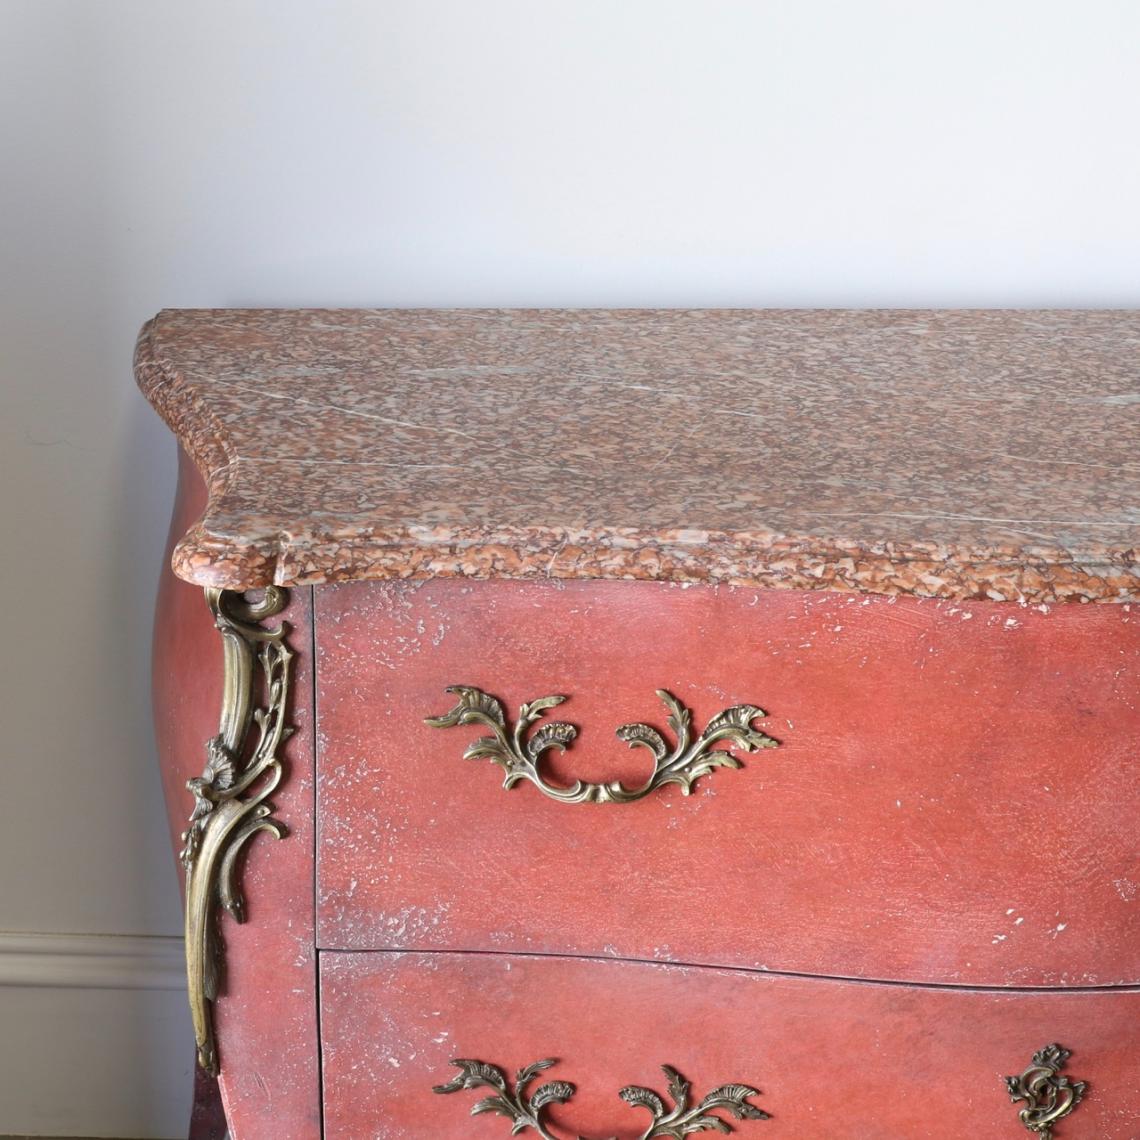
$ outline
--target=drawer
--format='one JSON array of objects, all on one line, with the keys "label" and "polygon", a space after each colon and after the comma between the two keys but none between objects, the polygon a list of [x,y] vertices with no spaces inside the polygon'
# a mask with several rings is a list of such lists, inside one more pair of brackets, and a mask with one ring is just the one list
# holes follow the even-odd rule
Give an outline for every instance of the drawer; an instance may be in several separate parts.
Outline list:
[{"label": "drawer", "polygon": [[[994,986],[1116,985],[1140,981],[1140,882],[1135,827],[1140,801],[1135,749],[1140,733],[1140,635],[1131,606],[1041,606],[627,582],[432,581],[352,584],[317,590],[315,626],[318,667],[318,940],[327,949],[471,950],[623,957],[864,978]],[[612,735],[619,724],[645,721],[673,741],[655,690],[669,690],[691,713],[695,735],[725,709],[748,703],[768,712],[753,723],[780,743],[699,777],[688,796],[672,783],[633,803],[562,803],[525,780],[506,792],[502,771],[487,759],[462,760],[479,726],[429,727],[424,721],[453,707],[457,683],[497,697],[511,726],[522,704],[553,693],[569,698],[531,728],[558,717],[582,730],[566,753],[542,756],[547,780],[643,783],[655,760],[644,748],[627,749]]]},{"label": "drawer", "polygon": [[667,1082],[659,1066],[670,1065],[690,1083],[694,1102],[726,1084],[742,1084],[759,1091],[746,1100],[771,1118],[735,1120],[720,1112],[741,1140],[843,1136],[872,1140],[967,1137],[971,1140],[1007,1140],[1028,1135],[1017,1117],[1026,1102],[1012,1103],[1003,1078],[1023,1074],[1036,1051],[1057,1041],[1073,1053],[1059,1075],[1088,1083],[1088,1095],[1057,1128],[1058,1139],[1128,1140],[1140,1135],[1140,993],[959,990],[782,977],[721,969],[547,957],[373,952],[320,955],[325,1136],[330,1140],[424,1140],[507,1140],[512,1121],[493,1114],[470,1117],[471,1107],[497,1090],[482,1087],[439,1096],[431,1090],[456,1076],[452,1058],[485,1062],[513,1077],[517,1069],[543,1058],[558,1060],[527,1089],[532,1094],[543,1082],[564,1081],[576,1086],[570,1101],[546,1109],[553,1135],[633,1139],[644,1136],[654,1110],[623,1104],[616,1094],[626,1085],[649,1087],[669,1105]]}]

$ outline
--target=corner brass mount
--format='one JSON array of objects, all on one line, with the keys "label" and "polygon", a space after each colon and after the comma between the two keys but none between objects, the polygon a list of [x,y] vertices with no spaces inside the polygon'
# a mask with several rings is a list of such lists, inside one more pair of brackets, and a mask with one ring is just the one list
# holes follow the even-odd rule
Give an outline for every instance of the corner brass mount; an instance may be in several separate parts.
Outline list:
[{"label": "corner brass mount", "polygon": [[235,880],[238,856],[246,843],[260,830],[281,838],[286,831],[281,823],[270,818],[274,806],[267,800],[283,776],[279,748],[292,732],[285,722],[289,693],[291,652],[285,642],[287,624],[265,629],[260,623],[282,612],[288,600],[285,590],[270,585],[260,601],[248,601],[243,593],[207,587],[205,594],[223,643],[223,695],[218,734],[206,742],[207,763],[202,775],[186,782],[195,799],[180,857],[185,870],[185,942],[188,990],[199,1065],[208,1072],[217,1073],[219,1065],[211,1009],[220,991],[224,965],[219,905],[238,923],[244,921],[244,901]]}]

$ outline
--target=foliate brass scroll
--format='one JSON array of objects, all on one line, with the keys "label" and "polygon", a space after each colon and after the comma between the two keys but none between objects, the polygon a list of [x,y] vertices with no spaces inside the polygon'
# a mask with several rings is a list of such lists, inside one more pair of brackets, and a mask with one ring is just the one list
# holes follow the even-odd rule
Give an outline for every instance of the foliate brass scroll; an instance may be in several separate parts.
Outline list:
[{"label": "foliate brass scroll", "polygon": [[552,747],[564,751],[577,735],[577,727],[564,722],[547,722],[528,735],[530,728],[549,710],[567,699],[563,696],[545,696],[522,705],[513,729],[508,723],[501,702],[476,687],[454,685],[445,690],[458,696],[457,705],[443,715],[424,719],[429,726],[440,728],[478,724],[492,733],[476,740],[463,752],[464,759],[489,759],[505,771],[504,787],[508,789],[524,779],[536,785],[546,796],[564,803],[627,803],[643,798],[664,785],[674,782],[688,795],[695,781],[718,767],[739,768],[742,763],[730,753],[713,747],[722,741],[748,752],[779,746],[776,740],[755,729],[751,722],[768,714],[752,705],[736,705],[716,715],[701,734],[693,740],[690,712],[666,690],[656,690],[669,713],[667,723],[677,738],[671,750],[660,732],[645,723],[623,724],[615,734],[630,747],[641,746],[653,753],[655,768],[645,784],[631,790],[618,781],[606,783],[575,782],[570,788],[549,784],[538,767],[542,754]]},{"label": "foliate brass scroll", "polygon": [[269,817],[274,809],[268,800],[283,775],[278,750],[293,730],[285,725],[291,652],[285,643],[286,624],[268,630],[259,623],[280,613],[288,600],[285,590],[270,586],[259,602],[248,602],[242,593],[210,588],[205,593],[223,642],[224,675],[219,731],[206,745],[207,763],[202,775],[186,782],[195,800],[181,855],[186,881],[185,938],[189,995],[199,1063],[208,1072],[217,1073],[218,1061],[212,1022],[212,1005],[219,992],[223,966],[219,904],[239,923],[244,920],[243,899],[235,883],[236,861],[245,843],[260,830],[281,838],[285,827]]},{"label": "foliate brass scroll", "polygon": [[[668,1095],[673,1104],[668,1106],[664,1098],[649,1088],[633,1085],[622,1088],[617,1095],[629,1105],[649,1110],[653,1120],[639,1139],[666,1138],[678,1140],[695,1133],[710,1131],[729,1133],[733,1129],[715,1112],[724,1112],[739,1120],[770,1120],[769,1114],[749,1103],[748,1098],[759,1095],[759,1090],[743,1084],[730,1084],[716,1088],[693,1106],[690,1099],[690,1084],[674,1069],[667,1065],[662,1067],[668,1081]],[[432,1088],[435,1093],[450,1094],[461,1090],[488,1089],[492,1093],[472,1106],[471,1116],[491,1113],[505,1117],[512,1123],[511,1136],[531,1128],[544,1140],[558,1140],[549,1128],[546,1112],[548,1105],[567,1103],[576,1091],[572,1084],[562,1081],[545,1082],[528,1095],[526,1088],[540,1073],[557,1063],[552,1059],[541,1060],[518,1070],[513,1087],[499,1067],[480,1061],[459,1059],[450,1062],[461,1071],[452,1081]]]},{"label": "foliate brass scroll", "polygon": [[1025,1101],[1027,1106],[1019,1111],[1019,1117],[1026,1129],[1046,1140],[1052,1140],[1054,1124],[1073,1111],[1083,1098],[1089,1086],[1083,1081],[1074,1082],[1060,1073],[1071,1053],[1057,1044],[1052,1044],[1035,1053],[1030,1064],[1021,1075],[1004,1078],[1013,1103]]}]

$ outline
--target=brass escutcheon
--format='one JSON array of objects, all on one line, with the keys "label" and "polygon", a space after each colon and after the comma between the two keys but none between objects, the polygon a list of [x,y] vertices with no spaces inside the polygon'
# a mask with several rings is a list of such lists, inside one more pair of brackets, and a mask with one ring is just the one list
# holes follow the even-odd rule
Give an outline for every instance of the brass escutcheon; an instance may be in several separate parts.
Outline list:
[{"label": "brass escutcheon", "polygon": [[1087,1081],[1074,1082],[1060,1073],[1071,1053],[1054,1042],[1033,1055],[1031,1064],[1018,1076],[1004,1077],[1011,1100],[1015,1103],[1026,1101],[1026,1107],[1020,1110],[1019,1117],[1025,1128],[1046,1140],[1052,1140],[1054,1124],[1073,1111],[1083,1098],[1088,1089]]}]

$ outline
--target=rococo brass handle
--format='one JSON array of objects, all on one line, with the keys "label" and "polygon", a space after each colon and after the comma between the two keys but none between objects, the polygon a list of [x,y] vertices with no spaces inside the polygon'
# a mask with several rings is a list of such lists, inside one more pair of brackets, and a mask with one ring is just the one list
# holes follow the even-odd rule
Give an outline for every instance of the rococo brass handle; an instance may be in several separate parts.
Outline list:
[{"label": "rococo brass handle", "polygon": [[504,787],[508,789],[523,780],[530,781],[549,797],[564,803],[626,803],[641,799],[665,784],[676,783],[687,796],[696,780],[719,767],[740,768],[740,761],[728,752],[713,747],[722,741],[748,752],[778,746],[778,741],[752,727],[752,722],[768,714],[753,705],[735,705],[716,715],[696,740],[692,738],[691,713],[665,689],[656,690],[669,712],[667,723],[677,737],[671,752],[662,734],[645,723],[623,724],[615,734],[630,747],[642,746],[654,754],[655,768],[645,784],[631,790],[618,781],[599,783],[576,781],[570,788],[549,784],[538,767],[542,754],[553,747],[564,751],[577,735],[577,727],[565,722],[547,722],[528,736],[528,730],[550,709],[567,700],[564,696],[544,696],[522,705],[512,730],[499,701],[478,688],[454,684],[445,691],[456,694],[459,702],[444,715],[425,718],[426,725],[439,728],[478,724],[492,733],[476,740],[464,751],[464,759],[489,759],[505,770]]},{"label": "rococo brass handle", "polygon": [[1083,1098],[1088,1088],[1087,1082],[1071,1080],[1060,1073],[1071,1053],[1057,1044],[1051,1044],[1033,1055],[1031,1064],[1019,1075],[1004,1078],[1013,1103],[1025,1101],[1027,1106],[1019,1111],[1019,1118],[1026,1129],[1045,1140],[1051,1140],[1055,1123],[1073,1111]]},{"label": "rococo brass handle", "polygon": [[[748,1098],[759,1095],[759,1090],[743,1084],[728,1084],[715,1089],[694,1105],[690,1105],[690,1084],[672,1067],[665,1065],[662,1069],[668,1080],[668,1095],[674,1104],[667,1108],[664,1098],[649,1088],[633,1085],[622,1088],[617,1095],[630,1106],[644,1108],[652,1114],[652,1121],[638,1139],[666,1138],[681,1140],[691,1134],[708,1131],[731,1132],[731,1127],[714,1112],[722,1111],[739,1120],[770,1120],[770,1115],[748,1102]],[[513,1088],[501,1068],[481,1061],[459,1059],[450,1062],[461,1071],[452,1081],[432,1088],[435,1093],[447,1094],[479,1088],[491,1089],[492,1094],[477,1102],[471,1109],[471,1116],[491,1113],[505,1117],[512,1123],[511,1136],[531,1128],[544,1140],[558,1140],[549,1128],[545,1110],[549,1104],[565,1104],[574,1094],[575,1086],[565,1081],[552,1081],[541,1085],[530,1095],[525,1089],[540,1073],[556,1064],[554,1059],[541,1060],[518,1070]]]}]

